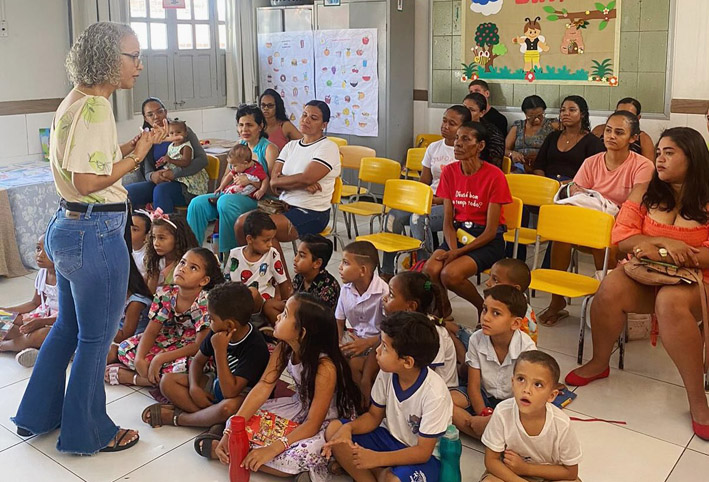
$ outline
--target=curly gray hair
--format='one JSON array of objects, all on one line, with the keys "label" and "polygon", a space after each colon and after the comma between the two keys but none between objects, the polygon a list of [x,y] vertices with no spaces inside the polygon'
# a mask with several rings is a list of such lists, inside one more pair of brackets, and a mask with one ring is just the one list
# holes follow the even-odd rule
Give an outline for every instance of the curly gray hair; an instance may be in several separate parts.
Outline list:
[{"label": "curly gray hair", "polygon": [[82,33],[73,45],[66,59],[65,64],[69,79],[74,85],[81,85],[92,86],[107,83],[116,86],[120,80],[121,53],[120,42],[126,35],[136,35],[130,26],[123,24],[111,22],[99,22],[91,25]]}]

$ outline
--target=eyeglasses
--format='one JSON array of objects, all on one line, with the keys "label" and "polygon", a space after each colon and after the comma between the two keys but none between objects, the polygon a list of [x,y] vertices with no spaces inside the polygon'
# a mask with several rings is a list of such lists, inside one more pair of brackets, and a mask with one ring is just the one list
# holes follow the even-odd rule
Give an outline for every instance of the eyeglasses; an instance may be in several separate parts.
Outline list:
[{"label": "eyeglasses", "polygon": [[542,120],[544,118],[545,114],[543,113],[535,115],[528,116],[530,115],[525,116],[526,120],[531,121],[538,119]]},{"label": "eyeglasses", "polygon": [[269,109],[269,110],[275,108],[275,103],[262,103],[261,102],[260,107],[262,110]]},{"label": "eyeglasses", "polygon": [[139,66],[143,62],[142,58],[142,54],[135,54],[125,53],[121,52],[121,56],[122,55],[132,58],[135,66]]},{"label": "eyeglasses", "polygon": [[145,113],[144,116],[147,119],[153,119],[166,113],[166,110],[163,108],[158,109],[158,110]]}]

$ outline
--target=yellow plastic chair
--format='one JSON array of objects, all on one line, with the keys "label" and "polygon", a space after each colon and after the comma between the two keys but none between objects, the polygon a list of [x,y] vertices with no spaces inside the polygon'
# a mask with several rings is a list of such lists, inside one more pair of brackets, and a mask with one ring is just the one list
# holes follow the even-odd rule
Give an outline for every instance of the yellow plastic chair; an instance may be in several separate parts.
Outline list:
[{"label": "yellow plastic chair", "polygon": [[[337,243],[339,242],[343,249],[345,245],[337,232],[337,218],[338,206],[341,201],[341,196],[343,183],[341,178],[337,177],[335,180],[333,194],[331,198],[332,210],[332,225],[327,227],[319,234],[324,237],[333,237],[333,241],[335,252],[337,249]],[[293,253],[297,252],[297,240],[292,240]]]},{"label": "yellow plastic chair", "polygon": [[[362,158],[367,157],[375,157],[377,152],[373,149],[365,146],[346,145],[344,146],[340,146],[341,160],[341,165],[342,169],[350,169],[359,171]],[[354,196],[361,195],[369,195],[367,189],[363,187],[358,188],[357,186],[343,184],[342,193],[342,197],[348,199]],[[375,200],[374,196],[371,197]]]},{"label": "yellow plastic chair", "polygon": [[407,179],[411,178],[414,179],[419,179],[423,168],[422,161],[426,151],[426,148],[408,148],[404,171],[404,178]]},{"label": "yellow plastic chair", "polygon": [[[512,196],[520,198],[525,206],[532,206],[537,207],[553,203],[553,199],[560,186],[558,181],[546,177],[527,174],[506,174],[509,188]],[[517,233],[508,232],[503,235],[506,242],[514,242],[517,244],[530,245],[535,243],[537,234],[536,230],[528,227],[520,227]],[[542,238],[541,242],[547,241]]]},{"label": "yellow plastic chair", "polygon": [[[359,172],[357,188],[360,189],[362,182],[367,183],[371,186],[372,183],[385,185],[386,181],[392,179],[399,179],[400,175],[401,167],[400,163],[391,159],[376,157],[364,157],[361,161]],[[359,235],[357,226],[355,216],[366,216],[370,217],[370,235],[373,231],[374,218],[378,218],[380,222],[385,211],[383,204],[376,202],[372,202],[360,201],[358,195],[355,201],[345,204],[340,204],[339,210],[344,213],[346,226],[348,231],[348,237],[351,233],[351,225],[354,224],[355,236]]]},{"label": "yellow plastic chair", "polygon": [[611,241],[611,233],[615,220],[612,215],[591,209],[566,205],[545,205],[540,207],[533,267],[529,288],[569,298],[584,297],[581,312],[578,357],[578,364],[582,360],[585,329],[585,321],[588,303],[597,292],[600,282],[597,278],[569,272],[551,269],[536,269],[540,257],[539,252],[541,238],[596,249],[604,249],[605,253],[602,276],[606,274],[608,265]]},{"label": "yellow plastic chair", "polygon": [[443,138],[440,134],[417,134],[416,141],[414,147],[421,148],[425,148],[432,143],[439,140]]},{"label": "yellow plastic chair", "polygon": [[[386,182],[383,197],[383,206],[389,209],[395,209],[405,211],[425,217],[424,222],[426,228],[429,222],[428,217],[430,213],[433,195],[431,188],[420,182],[411,180],[391,179]],[[398,270],[398,259],[401,254],[418,250],[425,246],[425,241],[403,235],[385,232],[355,237],[357,241],[369,241],[379,250],[388,253],[396,253],[394,260],[395,269]],[[425,234],[429,229],[424,229]]]},{"label": "yellow plastic chair", "polygon": [[511,174],[512,162],[511,158],[507,157],[503,157],[502,165],[501,168],[504,174]]},{"label": "yellow plastic chair", "polygon": [[348,141],[344,138],[331,136],[327,136],[328,139],[332,141],[338,145],[338,148],[344,146],[348,145]]},{"label": "yellow plastic chair", "polygon": [[216,190],[216,184],[219,180],[220,160],[216,157],[211,155],[207,155],[207,165],[205,169],[208,175],[209,181],[209,186],[210,192]]}]

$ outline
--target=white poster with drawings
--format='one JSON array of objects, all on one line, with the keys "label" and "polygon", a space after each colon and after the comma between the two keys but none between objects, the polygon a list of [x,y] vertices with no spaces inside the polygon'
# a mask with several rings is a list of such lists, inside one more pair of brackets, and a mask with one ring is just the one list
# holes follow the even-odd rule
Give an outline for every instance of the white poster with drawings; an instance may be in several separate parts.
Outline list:
[{"label": "white poster with drawings", "polygon": [[292,32],[271,33],[258,35],[258,48],[260,83],[261,92],[268,88],[276,90],[284,100],[287,115],[291,121],[295,122],[302,114],[304,105],[315,97],[314,79],[313,36],[313,31],[296,31]]},{"label": "white poster with drawings", "polygon": [[320,30],[315,32],[315,69],[317,97],[330,105],[331,119],[328,125],[328,132],[333,133],[375,137],[378,136],[378,87],[377,64],[377,29],[344,29],[342,30]]}]

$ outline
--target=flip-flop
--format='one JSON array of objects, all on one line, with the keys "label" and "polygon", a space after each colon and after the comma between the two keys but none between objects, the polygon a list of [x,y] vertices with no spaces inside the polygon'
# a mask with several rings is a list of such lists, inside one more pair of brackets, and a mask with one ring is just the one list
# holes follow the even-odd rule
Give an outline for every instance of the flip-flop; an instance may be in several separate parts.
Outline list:
[{"label": "flip-flop", "polygon": [[125,450],[130,448],[137,444],[140,438],[139,434],[136,431],[136,438],[130,442],[129,442],[124,445],[119,445],[122,441],[131,431],[131,429],[123,429],[121,428],[116,434],[113,439],[113,445],[102,448],[99,452],[117,452]]},{"label": "flip-flop", "polygon": [[539,313],[537,317],[537,322],[542,325],[547,327],[551,327],[556,325],[560,321],[565,318],[569,317],[569,312],[564,309],[558,311],[554,314],[549,317],[550,318],[543,322],[542,318],[549,310],[548,308]]},{"label": "flip-flop", "polygon": [[217,460],[211,456],[212,452],[212,441],[220,441],[222,437],[210,432],[206,432],[197,436],[194,441],[194,448],[197,453],[201,456],[211,460]]}]

